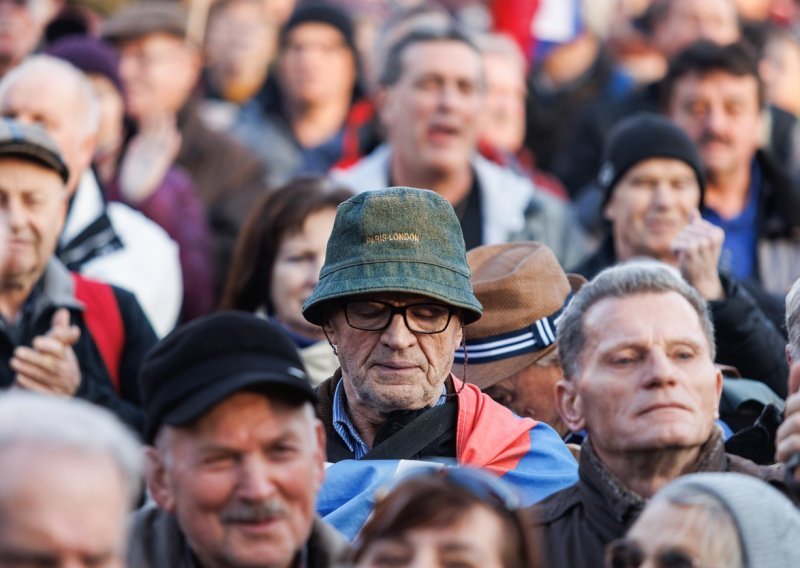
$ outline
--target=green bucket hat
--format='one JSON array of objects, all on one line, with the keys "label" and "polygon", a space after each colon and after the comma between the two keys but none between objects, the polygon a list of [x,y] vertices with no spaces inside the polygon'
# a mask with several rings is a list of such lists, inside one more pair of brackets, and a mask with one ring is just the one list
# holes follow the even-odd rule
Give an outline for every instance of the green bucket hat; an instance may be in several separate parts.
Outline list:
[{"label": "green bucket hat", "polygon": [[311,323],[322,325],[325,304],[333,300],[359,294],[379,292],[400,292],[424,295],[462,309],[464,323],[468,324],[480,318],[483,308],[473,293],[462,232],[453,208],[446,200],[433,191],[403,187],[393,187],[360,193],[339,205],[330,239],[327,246],[326,260],[315,288],[303,307],[303,315]]}]

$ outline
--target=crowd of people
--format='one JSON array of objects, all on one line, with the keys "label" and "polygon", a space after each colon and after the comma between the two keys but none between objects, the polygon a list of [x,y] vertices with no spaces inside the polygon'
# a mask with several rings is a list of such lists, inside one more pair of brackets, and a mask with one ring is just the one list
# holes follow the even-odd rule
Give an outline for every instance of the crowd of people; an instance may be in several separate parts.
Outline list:
[{"label": "crowd of people", "polygon": [[36,566],[130,568],[639,567],[781,568],[800,565],[800,62],[800,2],[793,0],[134,0],[0,0],[0,568]]}]

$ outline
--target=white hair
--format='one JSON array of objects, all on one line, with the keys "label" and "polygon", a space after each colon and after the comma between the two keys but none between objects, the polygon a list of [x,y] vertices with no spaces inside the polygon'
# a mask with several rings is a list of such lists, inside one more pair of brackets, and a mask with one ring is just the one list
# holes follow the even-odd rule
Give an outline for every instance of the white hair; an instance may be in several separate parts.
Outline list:
[{"label": "white hair", "polygon": [[788,350],[793,362],[800,362],[800,278],[794,282],[785,299],[785,325],[788,336]]},{"label": "white hair", "polygon": [[136,503],[141,492],[143,475],[143,454],[141,446],[135,437],[115,416],[105,409],[76,398],[69,399],[18,391],[11,391],[0,395],[0,455],[9,448],[23,446],[41,449],[43,454],[53,450],[67,450],[86,455],[106,456],[117,466],[126,484],[131,505]]},{"label": "white hair", "polygon": [[86,75],[76,67],[64,60],[47,55],[38,54],[29,57],[6,74],[0,81],[0,101],[4,100],[10,91],[17,82],[33,74],[39,74],[48,78],[48,82],[56,88],[63,87],[73,91],[73,97],[80,102],[83,115],[80,122],[85,126],[84,134],[93,135],[97,133],[100,123],[100,103],[90,82]]}]

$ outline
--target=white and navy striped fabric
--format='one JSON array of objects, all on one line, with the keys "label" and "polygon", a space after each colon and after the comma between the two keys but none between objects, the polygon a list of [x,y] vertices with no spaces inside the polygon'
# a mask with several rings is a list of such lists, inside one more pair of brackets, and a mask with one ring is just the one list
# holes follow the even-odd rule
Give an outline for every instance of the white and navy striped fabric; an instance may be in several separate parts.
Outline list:
[{"label": "white and navy striped fabric", "polygon": [[[522,329],[494,336],[466,341],[466,353],[468,361],[475,363],[488,363],[542,350],[555,342],[557,326],[564,311],[574,295],[570,292],[561,308],[555,313],[536,321]],[[456,363],[464,363],[465,359],[464,348],[460,347],[455,352],[454,359]]]}]

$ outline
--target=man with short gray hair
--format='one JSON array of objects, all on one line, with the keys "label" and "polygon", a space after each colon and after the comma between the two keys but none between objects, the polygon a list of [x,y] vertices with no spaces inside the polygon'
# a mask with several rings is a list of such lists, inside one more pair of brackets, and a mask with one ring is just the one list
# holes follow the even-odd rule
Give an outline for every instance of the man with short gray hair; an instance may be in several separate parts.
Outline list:
[{"label": "man with short gray hair", "polygon": [[784,489],[781,468],[766,468],[725,452],[721,431],[716,425],[723,378],[714,365],[714,331],[705,302],[696,290],[670,268],[633,263],[606,269],[577,293],[559,324],[557,342],[565,377],[557,386],[556,399],[562,418],[572,431],[585,430],[588,436],[582,447],[578,483],[536,505],[531,522],[541,528],[546,548],[547,565],[579,567],[602,566],[604,545],[622,536],[639,515],[648,499],[670,480],[687,473],[706,471],[733,471],[754,475]]},{"label": "man with short gray hair", "polygon": [[392,185],[428,188],[443,196],[456,209],[467,248],[516,240],[538,240],[548,245],[563,264],[573,264],[582,256],[585,246],[581,230],[572,220],[569,207],[548,194],[537,190],[529,180],[480,156],[477,151],[486,87],[481,54],[470,36],[454,26],[415,28],[394,43],[388,53],[382,69],[376,103],[381,121],[386,129],[386,143],[348,169],[335,173],[336,180],[358,191],[372,190]]},{"label": "man with short gray hair", "polygon": [[0,566],[61,566],[121,568],[125,565],[127,514],[137,500],[141,491],[142,457],[139,445],[131,433],[108,412],[78,400],[57,398],[18,392],[0,395],[0,498]]}]

